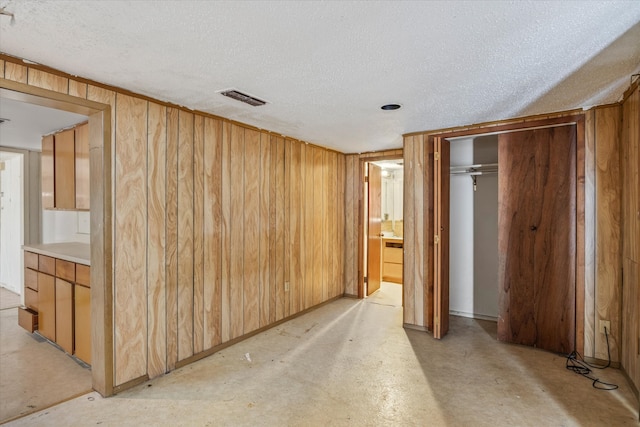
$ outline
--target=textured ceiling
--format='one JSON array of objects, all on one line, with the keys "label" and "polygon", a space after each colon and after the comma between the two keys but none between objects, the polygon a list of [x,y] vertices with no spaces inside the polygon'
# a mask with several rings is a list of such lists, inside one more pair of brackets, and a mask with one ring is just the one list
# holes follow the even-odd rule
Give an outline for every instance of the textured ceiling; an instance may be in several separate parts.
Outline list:
[{"label": "textured ceiling", "polygon": [[[616,102],[629,84],[631,74],[640,69],[640,1],[572,2],[559,1],[471,2],[257,1],[24,1],[0,0],[0,5],[16,15],[14,26],[7,15],[0,17],[0,51],[74,74],[194,109],[201,110],[345,152],[359,152],[400,147],[402,133],[447,127]],[[219,95],[217,91],[233,87],[270,102],[266,106],[252,107]],[[392,112],[380,111],[381,104],[402,103],[403,109]]]}]

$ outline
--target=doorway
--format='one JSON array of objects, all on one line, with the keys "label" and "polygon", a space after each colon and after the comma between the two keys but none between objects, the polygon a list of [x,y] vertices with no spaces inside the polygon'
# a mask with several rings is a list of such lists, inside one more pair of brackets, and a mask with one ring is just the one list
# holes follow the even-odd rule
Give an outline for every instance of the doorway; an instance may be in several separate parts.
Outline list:
[{"label": "doorway", "polygon": [[22,301],[22,286],[23,280],[21,252],[21,246],[24,242],[24,231],[23,214],[24,208],[23,197],[24,182],[23,153],[4,151],[0,151],[0,287],[2,287],[2,301],[0,301],[0,308],[9,308]]},{"label": "doorway", "polygon": [[365,238],[363,242],[364,252],[364,268],[365,274],[363,295],[370,297],[376,293],[382,293],[390,300],[394,300],[397,305],[402,305],[403,245],[403,160],[396,158],[383,158],[364,163],[364,234]]},{"label": "doorway", "polygon": [[[112,246],[111,235],[111,191],[110,187],[111,175],[111,127],[107,124],[111,122],[111,106],[11,81],[0,79],[0,98],[46,107],[83,115],[89,117],[91,202],[90,213],[91,219],[90,230],[91,250],[91,328],[93,332],[91,341],[92,361],[89,386],[103,395],[111,395],[113,391],[113,383],[112,328],[110,314],[112,310],[112,292],[111,259],[110,254]],[[41,408],[27,408],[22,414],[34,411]],[[70,398],[51,393],[55,399]],[[60,383],[58,387],[64,389],[64,384]],[[56,352],[62,354],[59,350],[51,348]]]}]

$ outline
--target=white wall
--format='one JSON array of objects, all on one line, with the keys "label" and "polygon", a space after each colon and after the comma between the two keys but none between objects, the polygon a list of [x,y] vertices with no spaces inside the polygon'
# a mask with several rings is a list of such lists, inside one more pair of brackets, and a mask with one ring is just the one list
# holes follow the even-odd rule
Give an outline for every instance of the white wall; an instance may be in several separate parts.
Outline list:
[{"label": "white wall", "polygon": [[[474,241],[473,224],[474,220],[473,191],[472,181],[469,175],[450,175],[450,271],[449,287],[450,301],[450,312],[455,314],[472,315],[474,306]],[[453,141],[450,146],[451,166],[468,165],[473,164],[473,138]]]},{"label": "white wall", "polygon": [[23,279],[22,245],[24,240],[23,209],[23,154],[3,152],[4,170],[0,171],[0,285],[16,293],[21,294]]},{"label": "white wall", "polygon": [[[497,175],[477,175],[477,190],[473,192],[473,182],[470,175],[451,175],[450,180],[451,185],[450,196],[450,312],[461,316],[491,319],[496,319],[498,315],[498,251],[497,244],[498,186]],[[451,143],[451,166],[489,163],[497,163],[497,136],[458,139]]]},{"label": "white wall", "polygon": [[42,243],[75,242],[90,243],[90,233],[89,224],[90,212],[67,211],[51,210],[42,210]]}]

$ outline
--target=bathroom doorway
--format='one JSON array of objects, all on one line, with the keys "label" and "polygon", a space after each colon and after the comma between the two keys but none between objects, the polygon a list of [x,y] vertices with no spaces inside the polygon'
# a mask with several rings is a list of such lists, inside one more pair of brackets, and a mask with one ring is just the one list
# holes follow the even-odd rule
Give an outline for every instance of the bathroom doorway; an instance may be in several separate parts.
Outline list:
[{"label": "bathroom doorway", "polygon": [[403,160],[399,158],[385,158],[365,163],[364,168],[364,238],[363,244],[364,250],[364,289],[363,296],[370,297],[375,294],[386,294],[393,301],[394,305],[402,305],[403,249]]}]

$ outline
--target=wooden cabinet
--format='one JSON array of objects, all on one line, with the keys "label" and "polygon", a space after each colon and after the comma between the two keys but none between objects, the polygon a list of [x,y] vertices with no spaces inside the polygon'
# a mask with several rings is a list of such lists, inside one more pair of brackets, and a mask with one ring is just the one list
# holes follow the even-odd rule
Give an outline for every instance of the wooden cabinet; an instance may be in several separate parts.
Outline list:
[{"label": "wooden cabinet", "polygon": [[41,166],[41,179],[42,205],[43,209],[52,209],[55,207],[54,194],[54,135],[49,135],[42,138]]},{"label": "wooden cabinet", "polygon": [[75,356],[89,364],[91,363],[91,325],[90,292],[90,288],[76,284],[75,290],[74,303],[74,324]]},{"label": "wooden cabinet", "polygon": [[40,335],[56,343],[66,352],[87,363],[91,363],[91,348],[90,267],[61,259],[37,254],[25,251],[25,269],[24,284],[25,306],[19,310],[19,325],[30,332],[38,331]]},{"label": "wooden cabinet", "polygon": [[44,209],[81,210],[89,210],[90,193],[89,174],[89,145],[88,124],[85,123],[74,128],[43,137],[42,142],[41,168],[42,182],[42,203]]},{"label": "wooden cabinet", "polygon": [[65,280],[56,277],[55,282],[55,315],[56,343],[65,351],[70,354],[73,354],[73,285]]},{"label": "wooden cabinet", "polygon": [[75,131],[71,129],[59,133],[55,135],[54,152],[54,193],[55,207],[58,209],[75,209]]},{"label": "wooden cabinet", "polygon": [[55,280],[53,276],[38,271],[38,313],[39,317],[38,322],[38,330],[41,335],[50,340],[56,342],[56,311],[55,306],[56,302],[55,293]]},{"label": "wooden cabinet", "polygon": [[403,279],[403,241],[399,239],[383,239],[382,243],[383,247],[382,253],[383,263],[383,280],[396,283],[402,283]]},{"label": "wooden cabinet", "polygon": [[89,128],[88,123],[75,127],[75,208],[79,210],[90,210],[90,177],[89,173],[90,169],[89,164]]}]

